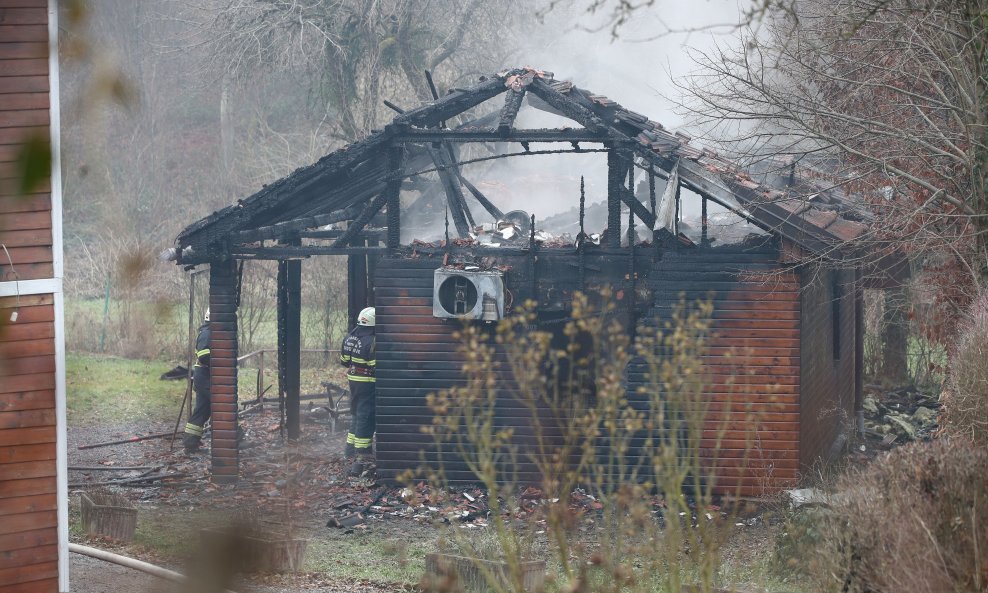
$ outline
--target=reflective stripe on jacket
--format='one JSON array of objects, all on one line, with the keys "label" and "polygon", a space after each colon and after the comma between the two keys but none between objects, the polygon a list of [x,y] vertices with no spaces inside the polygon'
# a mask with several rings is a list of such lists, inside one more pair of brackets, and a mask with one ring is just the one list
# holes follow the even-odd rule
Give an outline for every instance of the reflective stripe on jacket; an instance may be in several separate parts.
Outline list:
[{"label": "reflective stripe on jacket", "polygon": [[349,381],[364,382],[375,382],[376,353],[375,349],[376,343],[374,329],[366,326],[358,326],[345,337],[341,347],[340,361],[341,365],[348,367],[347,376]]}]

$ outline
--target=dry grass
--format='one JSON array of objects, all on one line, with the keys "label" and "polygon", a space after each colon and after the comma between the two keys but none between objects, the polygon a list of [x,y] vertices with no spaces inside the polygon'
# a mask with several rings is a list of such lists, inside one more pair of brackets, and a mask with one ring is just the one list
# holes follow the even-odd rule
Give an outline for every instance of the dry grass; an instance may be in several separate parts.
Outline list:
[{"label": "dry grass", "polygon": [[988,290],[975,300],[971,307],[966,328],[961,334],[952,362],[948,394],[944,399],[945,421],[945,433],[968,438],[981,447],[988,446]]},{"label": "dry grass", "polygon": [[988,450],[961,439],[945,440],[903,446],[859,470],[849,472],[839,477],[830,512],[819,513],[804,526],[812,536],[802,556],[802,567],[815,590],[876,593],[970,591],[988,591]]}]

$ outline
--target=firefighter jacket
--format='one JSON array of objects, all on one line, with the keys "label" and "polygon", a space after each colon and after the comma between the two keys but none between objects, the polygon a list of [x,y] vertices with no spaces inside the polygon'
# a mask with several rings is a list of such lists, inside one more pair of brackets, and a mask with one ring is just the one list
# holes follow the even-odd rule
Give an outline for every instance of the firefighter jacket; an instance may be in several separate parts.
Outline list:
[{"label": "firefighter jacket", "polygon": [[209,322],[206,322],[200,327],[196,341],[195,349],[196,361],[193,368],[193,381],[195,386],[200,389],[209,389],[210,385],[210,340],[211,334]]},{"label": "firefighter jacket", "polygon": [[347,376],[349,381],[375,383],[376,353],[375,328],[364,326],[356,326],[345,338],[341,347],[340,361],[341,365],[348,367]]}]

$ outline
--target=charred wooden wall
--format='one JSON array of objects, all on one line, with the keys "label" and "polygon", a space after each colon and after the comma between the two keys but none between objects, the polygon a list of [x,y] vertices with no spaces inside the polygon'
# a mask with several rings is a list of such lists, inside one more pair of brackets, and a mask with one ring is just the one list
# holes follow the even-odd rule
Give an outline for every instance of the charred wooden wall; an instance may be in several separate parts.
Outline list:
[{"label": "charred wooden wall", "polygon": [[[0,591],[37,592],[58,592],[58,531],[56,370],[55,293],[26,295],[20,287],[21,296],[0,297]],[[47,146],[50,136],[49,96],[48,0],[10,0],[0,3],[0,241],[8,251],[0,251],[0,283],[30,280],[54,282],[53,224],[51,186],[47,180],[27,195],[19,195],[18,171],[14,168],[23,142],[33,139]],[[10,322],[12,312],[17,311],[17,322]]]},{"label": "charred wooden wall", "polygon": [[669,319],[681,301],[692,302],[713,298],[712,339],[704,357],[707,410],[701,447],[710,477],[715,476],[718,489],[729,493],[739,489],[743,495],[756,495],[794,484],[799,472],[800,316],[799,279],[793,270],[779,265],[779,252],[771,242],[756,248],[729,247],[668,251],[656,264],[651,276],[655,306],[651,313],[655,324]]},{"label": "charred wooden wall", "polygon": [[[853,401],[853,372],[832,364],[831,378],[801,395],[801,384],[820,379],[801,370],[802,360],[818,368],[818,350],[830,352],[829,318],[809,315],[815,304],[801,296],[801,276],[794,268],[779,264],[779,251],[773,242],[758,246],[671,250],[653,265],[638,262],[640,282],[649,288],[648,301],[639,309],[653,324],[669,318],[679,302],[713,298],[713,336],[703,361],[707,370],[706,397],[709,404],[701,447],[709,479],[716,477],[719,491],[756,495],[790,486],[799,479],[802,459],[819,455],[823,441],[829,446],[831,433],[821,427],[803,425],[817,420],[821,410],[838,406],[828,390],[844,375],[839,405]],[[417,259],[390,259],[382,261],[375,280],[378,321],[378,468],[387,479],[423,461],[436,462],[432,437],[421,432],[434,418],[426,403],[426,394],[463,382],[462,363],[453,334],[460,325],[432,318],[432,277],[442,258],[424,257]],[[554,256],[541,259],[536,268],[541,302],[551,278],[563,293],[578,287],[572,271],[578,259]],[[627,296],[624,265],[587,257],[588,285],[609,285]],[[505,279],[516,300],[529,296],[531,281],[528,259],[517,257],[498,261],[511,267]],[[519,437],[526,437],[527,413],[507,392],[498,402],[499,421],[516,428]],[[847,315],[842,358],[853,364],[853,297],[849,296],[841,316]],[[641,364],[628,369],[628,390],[633,402],[644,397],[635,393],[647,380]],[[473,479],[464,465],[444,451],[448,478],[461,481]],[[537,478],[532,467],[518,466],[520,479]],[[801,341],[801,325],[811,328]],[[808,398],[807,411],[800,404]]]},{"label": "charred wooden wall", "polygon": [[[433,414],[426,402],[427,394],[465,382],[462,371],[465,357],[457,351],[460,342],[453,336],[462,326],[460,322],[443,320],[433,317],[433,271],[441,266],[442,256],[413,259],[384,259],[377,265],[374,296],[377,316],[377,442],[378,470],[383,477],[391,479],[405,470],[418,467],[423,460],[435,464],[438,456],[432,436],[422,432],[422,427],[432,424]],[[575,290],[577,281],[576,268],[554,257],[539,260],[536,265],[536,277],[563,279],[552,283],[547,281],[539,283],[540,302],[565,297],[563,293]],[[523,442],[532,435],[527,410],[510,394],[510,374],[499,368],[498,373],[505,387],[498,399],[497,418],[501,425],[514,427],[517,441]],[[505,274],[506,286],[516,304],[533,296],[530,260],[523,256],[498,257],[498,263],[512,268]],[[471,482],[476,480],[449,445],[441,453],[447,477],[457,482]],[[533,481],[538,478],[534,468],[522,462],[516,469],[520,480]],[[504,361],[506,355],[501,347],[496,346],[496,361]],[[547,289],[553,283],[553,292]]]},{"label": "charred wooden wall", "polygon": [[812,267],[802,271],[801,322],[804,336],[801,354],[801,378],[802,386],[800,416],[800,464],[807,469],[821,458],[827,459],[842,429],[850,427],[854,411],[856,371],[855,358],[855,329],[856,319],[854,274],[850,271],[836,271]]}]

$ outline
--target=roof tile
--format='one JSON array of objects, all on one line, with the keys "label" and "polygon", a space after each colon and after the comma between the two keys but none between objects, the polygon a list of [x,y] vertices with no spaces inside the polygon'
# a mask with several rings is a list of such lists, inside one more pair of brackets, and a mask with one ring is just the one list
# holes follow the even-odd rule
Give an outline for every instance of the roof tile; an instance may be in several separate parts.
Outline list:
[{"label": "roof tile", "polygon": [[857,238],[861,236],[866,232],[868,227],[861,223],[839,218],[827,227],[826,231],[837,239],[844,241],[849,241]]}]

